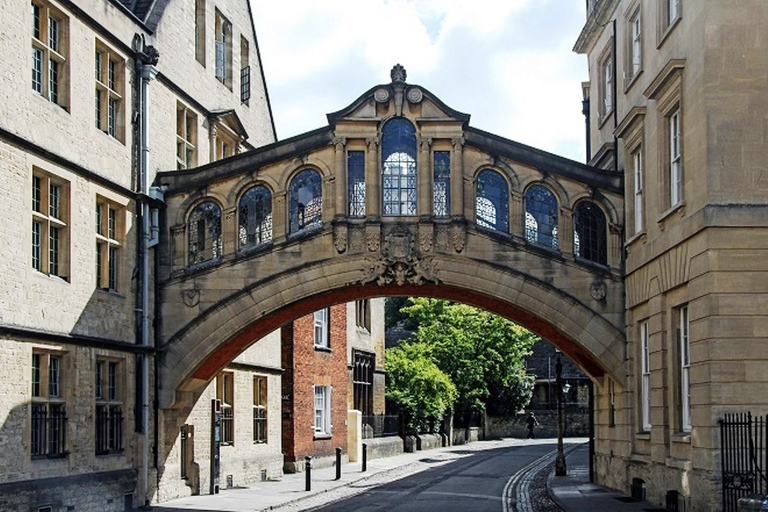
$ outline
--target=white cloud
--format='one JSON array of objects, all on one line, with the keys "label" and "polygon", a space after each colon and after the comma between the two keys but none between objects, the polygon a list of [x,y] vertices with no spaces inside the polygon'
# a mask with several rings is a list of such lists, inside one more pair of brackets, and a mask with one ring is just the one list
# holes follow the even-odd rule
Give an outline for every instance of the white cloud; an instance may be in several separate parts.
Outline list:
[{"label": "white cloud", "polygon": [[389,71],[396,62],[405,65],[409,82],[424,86],[450,106],[472,115],[471,124],[481,129],[572,158],[583,159],[584,126],[581,111],[580,82],[587,78],[586,60],[570,51],[584,20],[583,8],[561,0],[364,0],[330,0],[323,2],[300,0],[251,0],[263,63],[279,137],[285,138],[325,125],[325,114],[342,109],[371,87],[389,81]]}]

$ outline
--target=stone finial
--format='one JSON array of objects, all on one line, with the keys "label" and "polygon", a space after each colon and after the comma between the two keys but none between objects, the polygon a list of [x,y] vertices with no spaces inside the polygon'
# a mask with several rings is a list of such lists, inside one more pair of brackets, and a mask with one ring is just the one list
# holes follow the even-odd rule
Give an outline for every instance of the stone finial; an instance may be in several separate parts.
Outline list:
[{"label": "stone finial", "polygon": [[392,82],[406,82],[406,70],[402,65],[398,63],[392,69],[390,74]]}]

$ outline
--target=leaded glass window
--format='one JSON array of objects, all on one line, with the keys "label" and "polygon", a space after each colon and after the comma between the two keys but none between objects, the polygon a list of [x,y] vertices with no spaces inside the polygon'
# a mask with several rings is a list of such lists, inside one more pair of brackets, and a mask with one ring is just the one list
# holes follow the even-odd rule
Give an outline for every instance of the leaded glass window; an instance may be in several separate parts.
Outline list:
[{"label": "leaded glass window", "polygon": [[272,238],[272,212],[271,193],[265,186],[259,185],[247,190],[240,200],[238,209],[239,219],[238,236],[240,248],[251,247],[270,242]]},{"label": "leaded glass window", "polygon": [[222,249],[221,226],[221,209],[214,201],[207,201],[198,205],[192,212],[189,218],[187,227],[188,231],[189,265],[192,265],[206,261],[220,258]]},{"label": "leaded glass window", "polygon": [[576,256],[605,265],[607,262],[607,246],[606,219],[604,213],[596,204],[589,201],[583,201],[577,205],[574,211],[574,242],[578,239],[578,243],[574,243],[574,250]]},{"label": "leaded glass window", "polygon": [[434,215],[437,217],[446,217],[450,215],[450,151],[434,151],[434,185],[433,201]]},{"label": "leaded glass window", "polygon": [[417,198],[416,183],[416,134],[414,126],[407,120],[403,118],[394,118],[386,123],[382,131],[382,173],[383,215],[399,216],[416,215],[416,202]]},{"label": "leaded glass window", "polygon": [[508,232],[509,224],[509,190],[507,181],[497,172],[486,168],[478,174],[476,185],[476,221],[478,226],[503,232]]},{"label": "leaded glass window", "polygon": [[537,244],[554,249],[558,248],[557,230],[558,220],[558,205],[554,194],[544,186],[534,185],[526,191],[525,202],[526,211],[525,220],[525,237],[528,242]]},{"label": "leaded glass window", "polygon": [[289,197],[290,219],[289,233],[293,234],[305,229],[322,226],[322,198],[321,177],[317,171],[310,169],[305,169],[297,174],[291,182],[289,189]]},{"label": "leaded glass window", "polygon": [[349,151],[347,155],[348,189],[348,205],[350,217],[365,217],[365,154],[363,151]]}]

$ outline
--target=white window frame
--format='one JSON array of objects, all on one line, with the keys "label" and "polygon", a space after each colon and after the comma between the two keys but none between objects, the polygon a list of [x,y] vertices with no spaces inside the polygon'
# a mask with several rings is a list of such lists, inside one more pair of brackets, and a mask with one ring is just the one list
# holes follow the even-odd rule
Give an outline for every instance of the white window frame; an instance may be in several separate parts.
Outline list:
[{"label": "white window frame", "polygon": [[681,143],[682,135],[680,111],[678,106],[668,117],[669,143],[669,179],[670,207],[673,207],[681,202],[683,198],[682,169],[682,154]]},{"label": "white window frame", "polygon": [[642,232],[644,228],[644,211],[643,188],[643,182],[644,178],[643,173],[643,164],[642,147],[638,147],[637,150],[632,153],[634,176],[634,229],[636,234]]},{"label": "white window frame", "polygon": [[313,332],[314,344],[315,347],[330,348],[329,322],[330,312],[330,308],[324,308],[314,312],[313,316],[314,320],[313,324],[314,326]]},{"label": "white window frame", "polygon": [[645,321],[640,323],[640,341],[641,371],[641,425],[643,431],[650,431],[651,427],[651,399],[650,376],[650,349],[648,323],[649,322]]},{"label": "white window frame", "polygon": [[332,435],[331,407],[332,386],[313,385],[313,402],[314,406],[313,423],[313,430],[315,434],[328,435]]},{"label": "white window frame", "polygon": [[689,310],[687,305],[679,308],[679,338],[680,384],[680,402],[681,428],[683,432],[690,432],[692,427],[691,422],[691,393],[690,370],[690,347],[689,324]]},{"label": "white window frame", "polygon": [[639,5],[632,14],[629,19],[629,28],[628,32],[630,37],[629,46],[629,62],[630,80],[637,76],[642,69],[642,30],[641,5]]},{"label": "white window frame", "polygon": [[192,110],[179,102],[177,104],[177,136],[176,140],[177,148],[177,170],[185,169],[197,166],[197,114]]}]

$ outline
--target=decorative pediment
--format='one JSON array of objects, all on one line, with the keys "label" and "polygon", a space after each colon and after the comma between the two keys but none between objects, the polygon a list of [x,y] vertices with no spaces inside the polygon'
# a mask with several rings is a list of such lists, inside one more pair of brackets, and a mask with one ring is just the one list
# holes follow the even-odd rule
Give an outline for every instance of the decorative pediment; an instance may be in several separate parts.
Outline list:
[{"label": "decorative pediment", "polygon": [[246,129],[240,120],[235,110],[232,109],[228,110],[211,111],[208,118],[210,122],[224,128],[230,132],[237,138],[241,140],[248,140],[248,135]]}]

